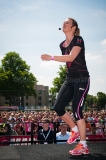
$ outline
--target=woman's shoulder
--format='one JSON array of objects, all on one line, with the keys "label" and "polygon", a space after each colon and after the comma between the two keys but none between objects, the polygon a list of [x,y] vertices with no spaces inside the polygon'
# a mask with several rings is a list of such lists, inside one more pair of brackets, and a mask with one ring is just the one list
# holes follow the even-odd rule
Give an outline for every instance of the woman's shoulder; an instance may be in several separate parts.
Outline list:
[{"label": "woman's shoulder", "polygon": [[75,36],[72,42],[73,43],[78,46],[81,46],[81,48],[85,48],[84,45],[84,41],[82,37],[83,36]]},{"label": "woman's shoulder", "polygon": [[83,41],[83,37],[81,36],[75,36],[74,39],[82,39]]}]

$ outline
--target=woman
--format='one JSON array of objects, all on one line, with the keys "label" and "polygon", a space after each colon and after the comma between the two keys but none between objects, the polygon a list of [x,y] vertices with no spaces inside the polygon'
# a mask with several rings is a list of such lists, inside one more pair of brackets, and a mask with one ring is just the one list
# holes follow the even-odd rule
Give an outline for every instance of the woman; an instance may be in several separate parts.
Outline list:
[{"label": "woman", "polygon": [[85,119],[86,125],[86,135],[91,135],[91,129],[92,131],[91,125],[87,119]]},{"label": "woman", "polygon": [[27,135],[31,135],[31,128],[32,118],[33,117],[29,116],[27,121],[25,121],[24,126],[25,134]]},{"label": "woman", "polygon": [[[62,29],[65,34],[66,38],[60,45],[60,48],[62,52],[62,56],[53,56],[46,54],[41,55],[41,59],[44,60],[48,61],[52,60],[62,62],[66,62],[67,71],[66,72],[66,79],[61,88],[57,97],[57,99],[55,103],[54,108],[57,113],[61,118],[61,119],[69,125],[72,130],[72,134],[70,138],[68,139],[67,143],[71,144],[76,141],[76,140],[80,135],[80,142],[76,147],[76,148],[68,152],[73,155],[89,154],[89,151],[86,142],[86,126],[82,111],[85,101],[89,88],[90,83],[89,74],[88,70],[87,69],[85,58],[85,51],[84,42],[81,36],[79,36],[79,30],[77,22],[73,19],[71,18],[67,18],[63,24]],[[65,112],[65,107],[72,99],[72,102],[73,114],[77,123],[77,125],[76,126],[71,117],[68,113]]]},{"label": "woman", "polygon": [[102,121],[101,116],[99,116],[98,121],[96,124],[96,135],[103,135],[103,130],[104,126]]},{"label": "woman", "polygon": [[15,130],[18,135],[23,135],[23,131],[24,133],[23,128],[21,122],[21,121],[22,120],[18,119],[17,118],[16,123],[14,126],[14,132]]}]

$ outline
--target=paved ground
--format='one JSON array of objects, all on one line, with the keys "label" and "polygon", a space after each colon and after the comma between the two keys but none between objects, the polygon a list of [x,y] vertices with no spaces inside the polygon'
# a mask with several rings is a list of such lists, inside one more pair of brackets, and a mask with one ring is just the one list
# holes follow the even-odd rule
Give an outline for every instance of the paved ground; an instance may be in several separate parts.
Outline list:
[{"label": "paved ground", "polygon": [[90,155],[73,156],[69,155],[68,152],[70,150],[74,148],[75,146],[75,144],[70,145],[66,144],[51,144],[45,145],[41,144],[39,145],[17,146],[0,146],[0,160],[76,160],[74,159],[80,160],[84,159],[89,160],[106,160],[106,142],[89,142]]}]

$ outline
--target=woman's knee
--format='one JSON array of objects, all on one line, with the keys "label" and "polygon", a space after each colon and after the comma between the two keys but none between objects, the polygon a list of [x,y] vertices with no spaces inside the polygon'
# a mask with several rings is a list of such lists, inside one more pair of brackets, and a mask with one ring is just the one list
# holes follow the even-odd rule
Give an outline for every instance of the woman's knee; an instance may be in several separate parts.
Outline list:
[{"label": "woman's knee", "polygon": [[54,108],[55,112],[60,116],[63,116],[65,113],[65,108],[64,110],[61,106],[55,105]]},{"label": "woman's knee", "polygon": [[81,120],[79,119],[83,119],[83,113],[81,111],[80,113],[76,111],[73,111],[73,114],[76,121]]}]

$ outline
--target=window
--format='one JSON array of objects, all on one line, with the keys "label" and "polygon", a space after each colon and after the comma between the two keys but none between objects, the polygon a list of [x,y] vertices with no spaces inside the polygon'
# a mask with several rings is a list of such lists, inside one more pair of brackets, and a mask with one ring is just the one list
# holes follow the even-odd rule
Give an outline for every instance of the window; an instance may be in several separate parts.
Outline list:
[{"label": "window", "polygon": [[43,104],[40,102],[39,101],[38,106],[41,106]]},{"label": "window", "polygon": [[5,100],[9,100],[9,97],[5,97]]},{"label": "window", "polygon": [[26,106],[28,106],[28,103],[26,103]]},{"label": "window", "polygon": [[42,98],[43,97],[38,97],[38,101],[39,99],[41,102]]},{"label": "window", "polygon": [[42,90],[38,90],[38,94],[42,94]]},{"label": "window", "polygon": [[28,96],[26,96],[26,100],[28,100]]}]

